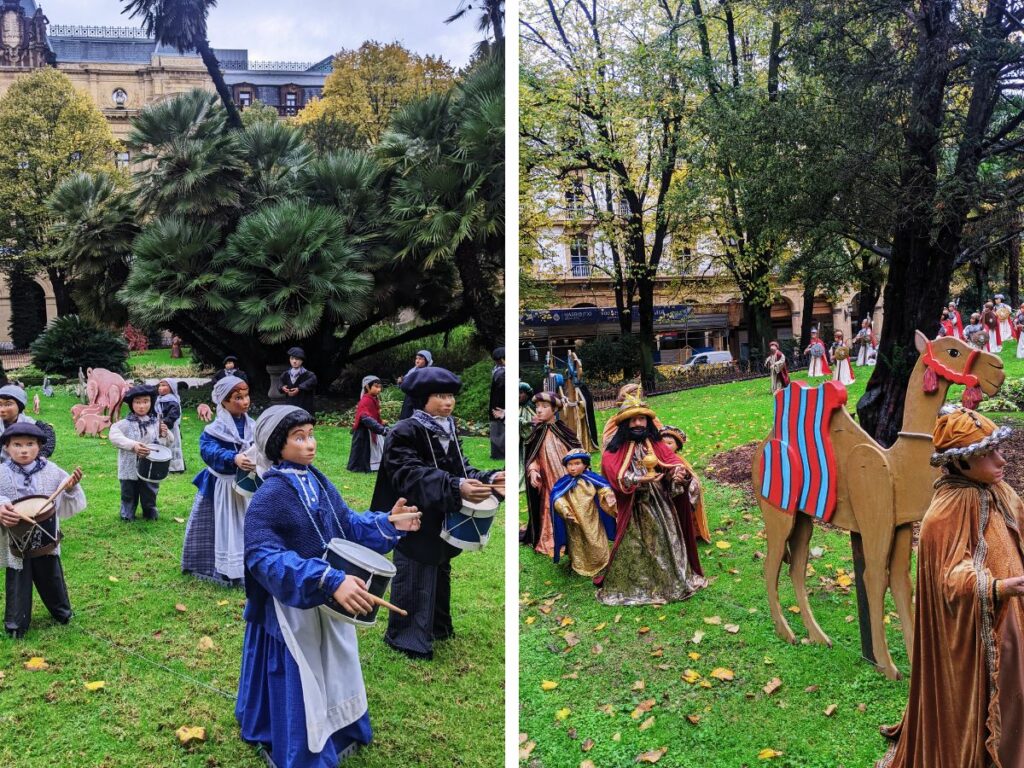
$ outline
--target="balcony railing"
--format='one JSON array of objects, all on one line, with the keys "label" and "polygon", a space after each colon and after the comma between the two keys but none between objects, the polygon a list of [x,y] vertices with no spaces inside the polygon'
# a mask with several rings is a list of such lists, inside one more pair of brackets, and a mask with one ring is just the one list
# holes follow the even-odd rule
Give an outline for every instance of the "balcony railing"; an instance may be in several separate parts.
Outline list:
[{"label": "balcony railing", "polygon": [[584,263],[582,264],[575,264],[571,266],[570,271],[572,277],[580,278],[581,277],[590,277],[592,273],[592,265],[588,263]]}]

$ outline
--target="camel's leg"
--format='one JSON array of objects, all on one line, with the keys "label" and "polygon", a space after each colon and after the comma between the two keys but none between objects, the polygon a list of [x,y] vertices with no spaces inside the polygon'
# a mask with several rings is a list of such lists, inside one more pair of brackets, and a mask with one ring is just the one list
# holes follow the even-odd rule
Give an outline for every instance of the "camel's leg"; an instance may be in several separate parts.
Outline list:
[{"label": "camel's leg", "polygon": [[811,641],[831,647],[832,642],[819,626],[813,614],[809,601],[806,586],[806,570],[809,554],[809,544],[813,531],[813,522],[807,514],[797,514],[795,518],[794,531],[790,538],[790,574],[798,604],[801,610],[801,618]]},{"label": "camel's leg", "polygon": [[878,669],[891,679],[899,679],[900,675],[889,654],[884,621],[884,596],[889,583],[889,563],[891,558],[894,533],[893,482],[898,480],[893,478],[886,456],[876,445],[860,444],[850,451],[845,465],[851,506],[862,536],[865,564],[863,576],[867,599],[873,649]]},{"label": "camel's leg", "polygon": [[896,528],[889,570],[890,587],[899,616],[908,659],[912,659],[912,652],[914,636],[914,619],[912,597],[912,582],[910,572],[913,532],[913,524],[905,524]]},{"label": "camel's leg", "polygon": [[769,607],[778,637],[789,643],[796,643],[796,638],[783,613],[779,598],[778,587],[779,576],[789,537],[793,529],[795,516],[782,511],[762,499],[758,499],[764,519],[767,547],[764,570]]}]

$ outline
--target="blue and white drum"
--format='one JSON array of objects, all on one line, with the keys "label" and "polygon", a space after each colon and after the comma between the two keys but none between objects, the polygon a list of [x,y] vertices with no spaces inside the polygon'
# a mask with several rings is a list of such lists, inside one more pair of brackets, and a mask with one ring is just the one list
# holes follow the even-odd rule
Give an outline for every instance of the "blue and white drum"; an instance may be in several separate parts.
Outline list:
[{"label": "blue and white drum", "polygon": [[235,478],[233,482],[233,488],[236,493],[246,499],[251,499],[260,486],[263,484],[263,479],[259,477],[256,471],[248,471],[240,468],[236,470]]},{"label": "blue and white drum", "polygon": [[440,537],[449,544],[464,551],[474,551],[482,549],[487,543],[490,529],[493,523],[499,504],[499,499],[493,495],[481,502],[472,502],[464,500],[461,510],[446,513]]},{"label": "blue and white drum", "polygon": [[165,479],[169,476],[169,469],[172,458],[172,453],[171,449],[156,443],[147,445],[150,451],[147,456],[139,457],[137,463],[137,475],[140,480],[158,483]]},{"label": "blue and white drum", "polygon": [[[330,541],[323,557],[333,569],[344,571],[347,576],[354,576],[363,580],[368,591],[377,597],[382,598],[389,588],[392,580],[396,573],[396,569],[392,562],[380,554],[366,547],[343,539],[335,538]],[[379,606],[375,604],[373,610],[368,614],[354,615],[332,600],[320,606],[321,612],[330,618],[344,621],[358,626],[367,627],[372,626],[376,623]]]}]

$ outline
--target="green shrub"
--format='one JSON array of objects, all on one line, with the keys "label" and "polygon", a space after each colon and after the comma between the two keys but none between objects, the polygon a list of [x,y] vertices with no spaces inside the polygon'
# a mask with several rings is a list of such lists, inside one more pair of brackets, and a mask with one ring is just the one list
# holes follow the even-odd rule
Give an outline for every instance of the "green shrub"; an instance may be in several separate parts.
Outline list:
[{"label": "green shrub", "polygon": [[620,337],[602,336],[586,341],[579,349],[577,353],[582,362],[585,377],[608,381],[617,380],[622,374],[625,367],[627,378],[637,375],[641,367],[640,350],[638,340],[632,334]]},{"label": "green shrub", "polygon": [[987,398],[979,404],[977,410],[980,412],[1012,412],[1022,410],[1017,404],[1010,400],[1001,398]]},{"label": "green shrub", "polygon": [[457,398],[455,413],[460,419],[473,424],[486,424],[490,419],[488,407],[489,403],[491,379],[494,363],[490,360],[483,360],[467,368],[460,374],[462,381],[462,389]]},{"label": "green shrub", "polygon": [[129,353],[128,346],[124,339],[111,331],[92,324],[75,314],[54,319],[39,338],[31,344],[32,364],[40,370],[76,378],[79,369],[104,368],[118,372],[124,372]]},{"label": "green shrub", "polygon": [[[27,366],[7,372],[11,380],[20,382],[26,386],[42,386],[44,379],[48,377],[52,386],[56,387],[69,383],[69,377],[64,376],[59,374],[47,373],[33,366]],[[74,378],[77,383],[77,375]]]},{"label": "green shrub", "polygon": [[1024,377],[1005,381],[999,393],[1001,399],[1005,399],[1010,401],[1016,406],[1015,410],[1024,410]]},{"label": "green shrub", "polygon": [[[483,350],[476,341],[474,327],[467,324],[454,329],[447,334],[438,334],[403,344],[359,360],[349,366],[335,385],[339,393],[347,399],[357,400],[361,379],[369,374],[377,375],[386,384],[393,383],[412,368],[417,350],[426,349],[432,353],[434,364],[448,369],[458,374],[490,354],[490,350]],[[356,351],[397,335],[404,330],[390,324],[382,324],[369,330],[360,337],[360,344]]]}]

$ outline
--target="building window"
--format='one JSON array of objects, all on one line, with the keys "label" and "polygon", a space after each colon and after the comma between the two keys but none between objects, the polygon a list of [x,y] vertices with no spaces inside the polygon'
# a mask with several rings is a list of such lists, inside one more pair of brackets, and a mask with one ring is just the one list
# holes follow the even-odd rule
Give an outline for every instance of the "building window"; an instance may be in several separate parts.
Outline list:
[{"label": "building window", "polygon": [[239,104],[242,109],[248,108],[252,102],[252,96],[251,91],[239,91]]},{"label": "building window", "polygon": [[296,114],[297,109],[297,94],[293,92],[288,92],[285,96],[286,115],[292,116]]},{"label": "building window", "polygon": [[570,218],[576,218],[581,217],[584,213],[586,201],[582,181],[578,179],[574,179],[570,188],[565,194],[567,212]]},{"label": "building window", "polygon": [[617,207],[617,211],[620,216],[628,217],[631,213],[629,205],[627,200],[623,197],[619,196],[616,203]]},{"label": "building window", "polygon": [[570,245],[570,268],[572,277],[589,277],[591,274],[591,267],[587,240],[582,238],[575,238]]},{"label": "building window", "polygon": [[115,156],[115,164],[118,169],[128,168],[131,160],[130,152],[126,151],[117,152]]}]

